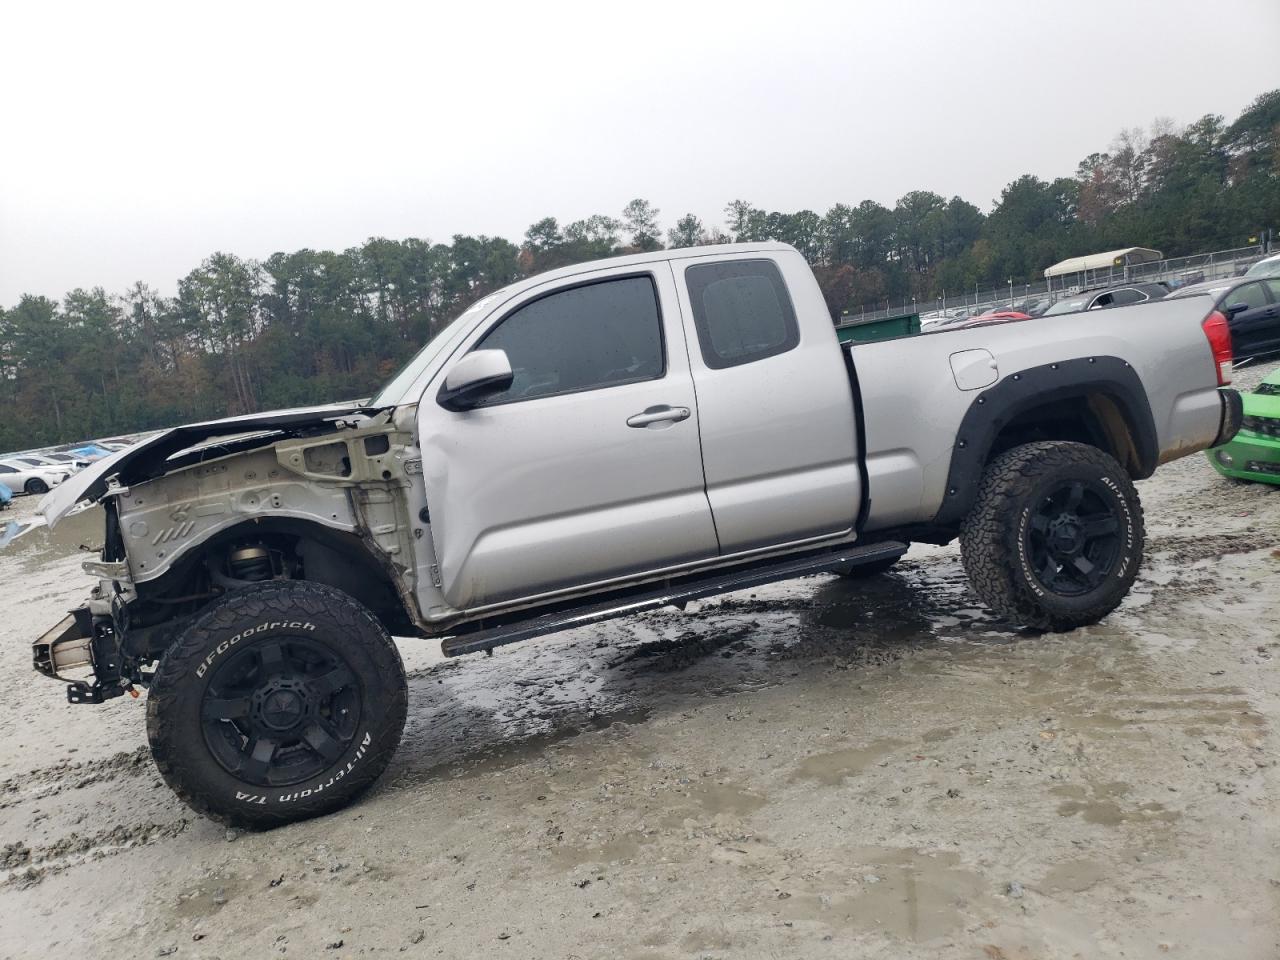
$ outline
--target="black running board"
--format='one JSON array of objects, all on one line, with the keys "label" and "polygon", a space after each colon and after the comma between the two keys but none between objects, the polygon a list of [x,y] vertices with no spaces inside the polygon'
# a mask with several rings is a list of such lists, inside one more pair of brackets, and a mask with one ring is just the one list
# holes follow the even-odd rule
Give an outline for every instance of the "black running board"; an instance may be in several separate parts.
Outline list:
[{"label": "black running board", "polygon": [[849,546],[816,554],[771,559],[699,575],[688,575],[624,592],[615,592],[604,598],[566,604],[552,611],[493,625],[480,621],[467,631],[442,640],[443,655],[454,656],[489,650],[495,647],[666,606],[681,605],[689,601],[759,585],[848,566],[854,566],[897,558],[908,550],[907,544],[895,541],[884,541],[873,544]]}]

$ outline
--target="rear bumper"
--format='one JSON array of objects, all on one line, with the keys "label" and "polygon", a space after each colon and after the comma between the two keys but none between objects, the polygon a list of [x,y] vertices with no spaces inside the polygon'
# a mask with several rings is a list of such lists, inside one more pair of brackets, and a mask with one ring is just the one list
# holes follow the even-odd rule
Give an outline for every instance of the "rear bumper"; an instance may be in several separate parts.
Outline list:
[{"label": "rear bumper", "polygon": [[1216,447],[1223,445],[1233,439],[1239,430],[1243,419],[1243,400],[1239,392],[1233,389],[1224,387],[1219,389],[1222,408],[1221,413],[1220,427],[1216,438],[1211,446]]}]

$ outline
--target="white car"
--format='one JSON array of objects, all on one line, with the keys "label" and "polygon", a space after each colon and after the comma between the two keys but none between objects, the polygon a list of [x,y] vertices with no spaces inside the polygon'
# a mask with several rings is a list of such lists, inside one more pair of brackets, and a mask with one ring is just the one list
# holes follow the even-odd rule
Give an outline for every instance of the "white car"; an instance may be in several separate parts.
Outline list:
[{"label": "white car", "polygon": [[73,473],[87,467],[91,461],[84,457],[79,457],[73,454],[61,452],[52,452],[38,455],[26,455],[16,459],[23,459],[34,458],[60,469],[66,469]]},{"label": "white car", "polygon": [[1260,260],[1253,264],[1245,274],[1246,277],[1256,278],[1257,277],[1271,277],[1280,276],[1280,255],[1273,255]]},{"label": "white car", "polygon": [[74,470],[71,465],[58,465],[26,462],[31,458],[15,458],[0,461],[0,482],[6,485],[12,493],[37,495],[46,493],[50,489],[66,480]]}]

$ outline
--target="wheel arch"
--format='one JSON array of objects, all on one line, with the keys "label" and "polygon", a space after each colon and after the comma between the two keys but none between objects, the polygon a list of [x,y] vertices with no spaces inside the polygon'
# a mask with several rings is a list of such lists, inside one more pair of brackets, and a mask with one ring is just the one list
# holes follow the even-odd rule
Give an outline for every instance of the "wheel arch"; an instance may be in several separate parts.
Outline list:
[{"label": "wheel arch", "polygon": [[1100,356],[1056,362],[1011,373],[973,399],[961,422],[953,448],[943,503],[934,519],[935,526],[956,527],[972,507],[983,472],[992,459],[1020,444],[1043,440],[1076,441],[1101,449],[1116,459],[1135,480],[1150,476],[1158,463],[1158,440],[1147,394],[1134,368],[1118,357]]},{"label": "wheel arch", "polygon": [[[325,585],[340,590],[369,609],[389,633],[402,635],[419,633],[413,611],[406,604],[386,560],[376,556],[360,536],[311,521],[292,518],[270,517],[245,520],[220,530],[189,550],[158,578],[136,584],[138,599],[150,612],[167,606],[183,621],[196,615],[218,596],[210,596],[193,608],[174,607],[174,598],[192,594],[209,562],[215,562],[235,545],[253,542],[288,550],[300,564],[301,576],[288,578]],[[148,647],[157,642],[147,637]]]}]

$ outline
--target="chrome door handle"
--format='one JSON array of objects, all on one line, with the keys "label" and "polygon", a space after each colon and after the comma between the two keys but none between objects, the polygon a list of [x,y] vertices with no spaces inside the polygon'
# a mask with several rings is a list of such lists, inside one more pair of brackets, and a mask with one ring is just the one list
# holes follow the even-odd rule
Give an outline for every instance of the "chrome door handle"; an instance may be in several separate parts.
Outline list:
[{"label": "chrome door handle", "polygon": [[687,419],[692,415],[689,407],[674,407],[667,405],[660,405],[647,408],[642,412],[632,416],[626,420],[627,426],[635,428],[643,428],[655,424],[666,422],[676,423]]}]

